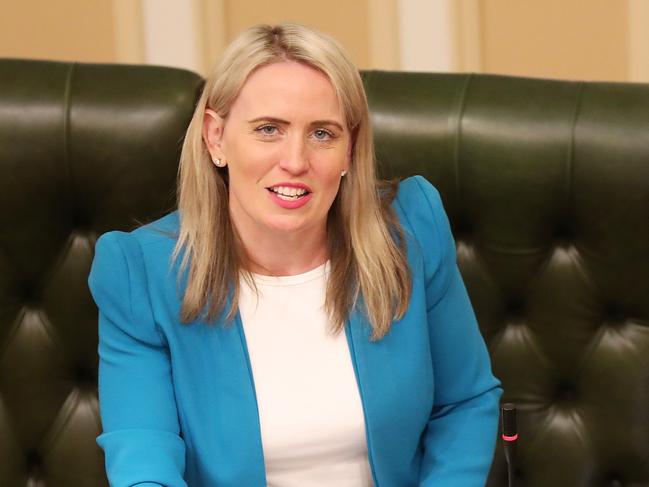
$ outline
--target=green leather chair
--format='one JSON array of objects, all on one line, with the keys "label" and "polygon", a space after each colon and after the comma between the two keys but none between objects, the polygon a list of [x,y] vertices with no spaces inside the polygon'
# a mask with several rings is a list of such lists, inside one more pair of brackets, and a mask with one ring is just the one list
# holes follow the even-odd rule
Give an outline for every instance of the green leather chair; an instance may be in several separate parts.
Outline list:
[{"label": "green leather chair", "polygon": [[[380,166],[385,177],[423,174],[440,190],[456,236],[459,263],[493,360],[494,371],[503,382],[506,399],[519,407],[518,487],[649,486],[649,84],[585,83],[480,75],[365,72],[364,77],[369,98]],[[171,68],[0,60],[0,367],[0,486],[89,487],[106,485],[102,453],[94,442],[100,428],[97,398],[96,309],[85,284],[97,236],[110,229],[130,229],[173,209],[174,185],[181,140],[203,80],[196,74]],[[503,457],[498,447],[488,487],[506,486]]]}]

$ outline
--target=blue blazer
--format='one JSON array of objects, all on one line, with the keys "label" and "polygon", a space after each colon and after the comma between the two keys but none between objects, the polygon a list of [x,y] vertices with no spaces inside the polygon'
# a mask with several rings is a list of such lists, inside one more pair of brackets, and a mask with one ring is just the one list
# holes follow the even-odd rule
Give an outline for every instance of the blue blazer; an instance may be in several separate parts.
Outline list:
[{"label": "blue blazer", "polygon": [[[103,431],[97,441],[104,450],[107,472],[112,486],[254,487],[267,485],[254,384],[241,321],[238,315],[233,324],[197,322],[182,326],[178,318],[185,279],[177,283],[178,265],[168,265],[176,239],[168,234],[178,230],[179,220],[176,212],[130,233],[108,232],[99,239],[88,283],[99,309],[99,392]],[[406,234],[413,289],[408,311],[381,341],[371,342],[369,322],[362,313],[354,310],[344,328],[361,397],[365,421],[369,459],[375,487],[439,486],[444,487],[475,487],[484,485],[493,455],[501,389],[490,368],[490,360],[456,263],[455,244],[438,193],[422,176],[403,180],[393,204]]]}]

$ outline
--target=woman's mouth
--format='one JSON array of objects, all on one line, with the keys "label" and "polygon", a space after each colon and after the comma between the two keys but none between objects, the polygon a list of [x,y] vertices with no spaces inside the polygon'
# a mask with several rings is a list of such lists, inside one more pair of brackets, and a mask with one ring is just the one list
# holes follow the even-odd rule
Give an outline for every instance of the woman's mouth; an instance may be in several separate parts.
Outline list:
[{"label": "woman's mouth", "polygon": [[285,201],[295,201],[311,193],[304,188],[281,186],[273,186],[266,189],[276,194],[278,198],[279,198]]}]

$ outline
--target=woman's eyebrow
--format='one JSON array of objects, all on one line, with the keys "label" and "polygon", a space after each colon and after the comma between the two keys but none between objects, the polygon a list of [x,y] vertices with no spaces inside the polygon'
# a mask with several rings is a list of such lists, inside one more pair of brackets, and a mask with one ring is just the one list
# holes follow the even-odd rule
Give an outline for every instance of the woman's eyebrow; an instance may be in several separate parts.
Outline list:
[{"label": "woman's eyebrow", "polygon": [[343,128],[341,124],[334,120],[317,120],[312,122],[310,125],[313,126],[332,125],[341,131],[343,131]]},{"label": "woman's eyebrow", "polygon": [[[251,124],[262,122],[270,122],[285,125],[290,125],[290,122],[276,117],[262,116],[246,121]],[[338,130],[343,131],[343,126],[338,122],[334,120],[325,119],[323,120],[315,120],[308,125],[313,126],[317,126],[330,125],[336,127]]]},{"label": "woman's eyebrow", "polygon": [[261,116],[247,121],[249,123],[268,122],[272,122],[280,124],[288,125],[291,123],[288,121],[284,120],[274,117]]}]

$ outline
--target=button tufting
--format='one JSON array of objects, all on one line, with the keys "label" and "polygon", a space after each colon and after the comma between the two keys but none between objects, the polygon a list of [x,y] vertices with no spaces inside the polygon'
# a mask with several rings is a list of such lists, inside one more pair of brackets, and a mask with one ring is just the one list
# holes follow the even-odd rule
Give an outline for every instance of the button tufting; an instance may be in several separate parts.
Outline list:
[{"label": "button tufting", "polygon": [[26,465],[28,472],[32,472],[40,470],[42,463],[42,459],[40,453],[35,450],[29,450],[26,455]]},{"label": "button tufting", "polygon": [[80,364],[76,364],[73,369],[73,376],[75,381],[80,385],[86,385],[90,384],[94,387],[96,384],[97,379],[97,375],[95,370],[89,367]]},{"label": "button tufting", "polygon": [[607,487],[623,487],[624,484],[623,483],[620,478],[616,476],[612,476],[607,485]]},{"label": "button tufting", "polygon": [[35,307],[35,303],[36,303],[38,299],[37,292],[35,288],[27,284],[23,284],[21,289],[20,294],[24,303],[29,307]]},{"label": "button tufting", "polygon": [[557,227],[555,234],[555,239],[562,241],[570,241],[574,240],[575,236],[574,229],[568,224],[564,222]]},{"label": "button tufting", "polygon": [[602,323],[602,326],[605,327],[617,329],[624,327],[625,323],[625,319],[622,317],[617,317],[615,318],[610,318],[606,320]]},{"label": "button tufting", "polygon": [[472,226],[467,220],[463,219],[458,219],[457,221],[452,223],[452,232],[455,238],[459,240],[466,240],[471,234],[473,230]]},{"label": "button tufting", "polygon": [[566,402],[570,402],[574,401],[577,397],[577,391],[574,385],[565,383],[558,386],[555,396],[558,401]]},{"label": "button tufting", "polygon": [[525,312],[525,304],[522,298],[514,298],[509,301],[507,306],[508,314],[513,318],[517,319],[523,316]]},{"label": "button tufting", "polygon": [[611,304],[606,307],[605,314],[607,322],[616,323],[622,323],[626,320],[626,316],[620,307],[613,304]]},{"label": "button tufting", "polygon": [[80,235],[86,233],[88,225],[88,218],[84,215],[79,212],[80,208],[77,207],[75,212],[74,212],[70,216],[71,221],[73,229],[71,233]]},{"label": "button tufting", "polygon": [[573,241],[570,239],[561,238],[557,238],[556,240],[555,238],[555,248],[558,249],[565,250],[563,251],[570,249],[573,245]]}]

